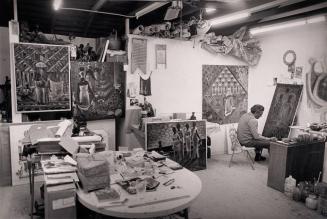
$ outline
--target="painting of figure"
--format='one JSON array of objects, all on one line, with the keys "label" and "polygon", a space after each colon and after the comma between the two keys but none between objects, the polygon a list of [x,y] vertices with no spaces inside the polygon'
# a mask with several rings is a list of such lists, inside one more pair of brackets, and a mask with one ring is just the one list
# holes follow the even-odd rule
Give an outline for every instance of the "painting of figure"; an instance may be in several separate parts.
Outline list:
[{"label": "painting of figure", "polygon": [[71,73],[74,117],[80,116],[87,120],[95,120],[112,118],[124,116],[125,100],[125,86],[124,81],[125,75],[123,69],[123,63],[117,62],[71,62]]},{"label": "painting of figure", "polygon": [[271,137],[275,136],[279,139],[288,137],[290,129],[289,126],[291,126],[294,120],[296,113],[297,108],[302,92],[303,85],[285,84],[277,84],[276,88],[267,118],[263,131],[263,135],[267,137]]},{"label": "painting of figure", "polygon": [[156,122],[152,122],[146,123],[146,149],[150,151],[154,150],[169,157],[171,159],[177,162],[183,166],[193,171],[198,170],[205,169],[206,167],[207,150],[206,149],[206,120],[177,120],[179,121]]},{"label": "painting of figure", "polygon": [[248,91],[248,66],[219,65],[203,65],[202,70],[202,118],[207,119],[207,121],[222,124],[237,123],[241,115],[247,111]]},{"label": "painting of figure", "polygon": [[67,46],[48,45],[42,44],[18,43],[14,43],[14,54],[15,72],[16,108],[17,112],[30,112],[53,111],[66,111],[71,109],[70,80],[69,55],[69,47]]}]

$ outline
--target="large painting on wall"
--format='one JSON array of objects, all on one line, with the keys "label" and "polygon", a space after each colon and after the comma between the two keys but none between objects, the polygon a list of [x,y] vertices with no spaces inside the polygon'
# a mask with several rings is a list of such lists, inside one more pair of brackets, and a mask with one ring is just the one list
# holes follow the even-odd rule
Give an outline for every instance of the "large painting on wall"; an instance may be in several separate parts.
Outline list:
[{"label": "large painting on wall", "polygon": [[123,116],[125,107],[125,73],[123,70],[123,62],[71,62],[71,74],[73,98],[74,116],[81,116],[88,120],[94,120],[105,119]]},{"label": "large painting on wall", "polygon": [[277,84],[276,88],[270,107],[266,122],[262,134],[267,137],[271,137],[273,136],[279,139],[288,137],[290,129],[289,126],[291,126],[294,120],[296,114],[297,108],[302,92],[303,85],[285,84]]},{"label": "large painting on wall", "polygon": [[171,159],[177,162],[183,166],[191,170],[198,170],[205,169],[206,167],[207,150],[206,145],[206,120],[178,120],[180,121],[154,122],[150,122],[146,123],[145,131],[146,133],[146,148],[148,151],[155,150],[160,153],[164,153]]},{"label": "large painting on wall", "polygon": [[202,118],[208,120],[206,121],[222,124],[235,123],[239,121],[240,116],[247,111],[248,99],[248,66],[222,65],[202,65]]},{"label": "large painting on wall", "polygon": [[62,111],[71,109],[70,81],[69,54],[69,46],[64,46],[23,43],[14,43],[14,49],[15,79],[14,77],[16,94],[15,95],[17,100],[16,107],[17,112],[29,112],[52,111]]}]

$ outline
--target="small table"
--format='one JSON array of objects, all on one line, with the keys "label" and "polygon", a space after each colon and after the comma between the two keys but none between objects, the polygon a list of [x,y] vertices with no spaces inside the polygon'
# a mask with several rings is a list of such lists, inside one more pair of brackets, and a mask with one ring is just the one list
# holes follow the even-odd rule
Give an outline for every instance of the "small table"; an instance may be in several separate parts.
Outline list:
[{"label": "small table", "polygon": [[297,183],[301,181],[311,181],[315,178],[317,179],[320,173],[323,169],[324,157],[325,146],[325,142],[321,141],[314,141],[307,143],[299,143],[289,144],[281,142],[272,142],[270,145],[270,156],[268,172],[268,176],[267,185],[279,191],[284,192],[284,188],[285,178],[290,175],[297,180]]},{"label": "small table", "polygon": [[[104,215],[123,218],[147,218],[165,216],[183,211],[184,211],[184,217],[188,219],[188,209],[194,200],[197,198],[201,191],[202,187],[202,183],[199,177],[192,172],[184,168],[179,170],[178,170],[171,174],[161,176],[155,179],[160,182],[160,184],[155,191],[149,192],[142,194],[142,200],[139,194],[133,195],[128,193],[117,184],[110,185],[119,191],[122,199],[128,198],[128,201],[124,205],[118,206],[114,206],[103,208],[98,208],[97,205],[99,203],[94,193],[94,192],[87,193],[80,189],[77,190],[77,197],[80,203],[91,210]],[[164,186],[163,183],[173,178],[175,180],[174,183],[168,186]]]}]

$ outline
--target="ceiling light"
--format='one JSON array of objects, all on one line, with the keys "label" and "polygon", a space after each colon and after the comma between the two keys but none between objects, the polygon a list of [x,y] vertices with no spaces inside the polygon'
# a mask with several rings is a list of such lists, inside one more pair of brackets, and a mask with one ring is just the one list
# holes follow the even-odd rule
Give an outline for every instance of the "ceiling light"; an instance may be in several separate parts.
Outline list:
[{"label": "ceiling light", "polygon": [[261,34],[262,33],[277,30],[293,27],[300,26],[302,25],[316,23],[326,21],[326,17],[324,16],[315,16],[317,17],[312,17],[299,19],[288,22],[286,22],[270,25],[254,28],[250,29],[250,33],[253,35]]},{"label": "ceiling light", "polygon": [[54,10],[59,10],[59,8],[60,8],[62,4],[62,0],[54,0],[53,2],[53,6]]},{"label": "ceiling light", "polygon": [[135,15],[137,19],[142,16],[155,10],[165,5],[170,2],[156,2],[152,3],[140,10],[135,13]]},{"label": "ceiling light", "polygon": [[217,10],[214,8],[205,8],[206,13],[210,14],[211,13]]},{"label": "ceiling light", "polygon": [[243,13],[239,13],[223,16],[215,18],[210,20],[211,25],[214,26],[215,26],[227,23],[238,20],[246,18],[250,16],[250,14],[249,12],[245,12]]}]

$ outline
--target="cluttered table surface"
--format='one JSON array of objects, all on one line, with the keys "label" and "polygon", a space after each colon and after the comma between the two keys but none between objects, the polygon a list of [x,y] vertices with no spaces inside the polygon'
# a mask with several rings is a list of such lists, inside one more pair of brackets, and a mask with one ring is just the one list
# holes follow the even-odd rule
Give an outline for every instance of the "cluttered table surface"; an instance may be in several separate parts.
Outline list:
[{"label": "cluttered table surface", "polygon": [[[110,188],[88,192],[81,188],[77,188],[77,197],[80,203],[86,207],[100,214],[125,218],[144,218],[164,216],[183,211],[187,211],[194,199],[200,194],[202,187],[202,183],[198,176],[173,161],[166,159],[151,159],[160,155],[154,152],[150,153],[142,151],[134,152],[116,152],[106,151],[101,153],[106,156],[110,166]],[[142,189],[142,181],[146,187]],[[117,160],[116,157],[121,157],[121,160]]]}]

